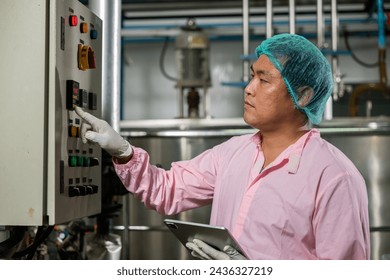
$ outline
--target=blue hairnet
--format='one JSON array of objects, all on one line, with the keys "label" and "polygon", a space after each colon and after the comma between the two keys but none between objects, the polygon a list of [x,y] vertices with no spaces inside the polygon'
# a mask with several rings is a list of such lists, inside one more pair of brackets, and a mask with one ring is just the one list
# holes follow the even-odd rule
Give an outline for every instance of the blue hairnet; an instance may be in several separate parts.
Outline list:
[{"label": "blue hairnet", "polygon": [[[304,112],[313,124],[320,124],[326,103],[333,89],[333,75],[328,61],[317,47],[307,39],[301,36],[293,34],[278,34],[264,41],[257,47],[255,51],[257,58],[263,54],[266,55],[273,64],[280,72],[289,93],[294,103],[296,108]],[[311,91],[312,97],[308,103],[303,108],[298,105],[299,99],[304,95],[307,90]]]}]

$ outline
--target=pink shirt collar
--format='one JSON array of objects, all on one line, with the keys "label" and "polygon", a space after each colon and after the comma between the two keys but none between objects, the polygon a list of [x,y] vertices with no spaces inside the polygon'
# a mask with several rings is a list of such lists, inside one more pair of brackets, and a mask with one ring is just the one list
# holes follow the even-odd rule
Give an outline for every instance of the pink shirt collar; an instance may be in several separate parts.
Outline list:
[{"label": "pink shirt collar", "polygon": [[[288,164],[287,169],[289,173],[294,174],[297,172],[302,154],[304,148],[308,140],[312,137],[319,137],[320,133],[318,129],[312,128],[306,133],[302,136],[293,144],[286,148],[274,161],[273,165],[279,164],[282,160],[288,159]],[[260,131],[251,136],[250,140],[256,144],[261,151],[261,135]]]}]

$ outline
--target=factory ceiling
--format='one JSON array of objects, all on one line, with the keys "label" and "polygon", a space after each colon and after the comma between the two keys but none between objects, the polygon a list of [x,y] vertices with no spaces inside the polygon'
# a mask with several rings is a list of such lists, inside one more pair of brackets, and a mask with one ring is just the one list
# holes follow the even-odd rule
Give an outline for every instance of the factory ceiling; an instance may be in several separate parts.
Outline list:
[{"label": "factory ceiling", "polygon": [[[236,16],[242,14],[243,0],[197,0],[193,1],[183,0],[122,0],[122,7],[124,18],[133,18],[168,17],[177,17],[179,16],[186,17],[197,12],[197,17],[208,16]],[[341,13],[351,13],[362,12],[371,13],[375,4],[375,0],[337,0],[337,4]],[[297,14],[307,14],[315,12],[318,0],[295,0],[295,8]],[[249,0],[250,13],[261,15],[265,13],[266,5],[267,0]],[[288,13],[289,0],[272,0],[273,12],[275,15]],[[323,0],[324,11],[330,10],[332,0]]]}]

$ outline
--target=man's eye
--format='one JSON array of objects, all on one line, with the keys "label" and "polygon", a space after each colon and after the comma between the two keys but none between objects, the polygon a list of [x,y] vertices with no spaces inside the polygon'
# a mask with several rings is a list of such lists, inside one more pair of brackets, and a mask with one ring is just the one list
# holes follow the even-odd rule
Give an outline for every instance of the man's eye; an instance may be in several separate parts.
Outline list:
[{"label": "man's eye", "polygon": [[268,81],[263,79],[261,79],[259,80],[263,83],[268,83]]}]

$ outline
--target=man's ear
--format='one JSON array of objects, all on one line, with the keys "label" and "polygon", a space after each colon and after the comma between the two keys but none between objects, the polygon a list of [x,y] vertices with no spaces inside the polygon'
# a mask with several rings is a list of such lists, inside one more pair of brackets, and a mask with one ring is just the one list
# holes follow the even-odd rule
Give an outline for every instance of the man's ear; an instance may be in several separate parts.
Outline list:
[{"label": "man's ear", "polygon": [[301,109],[302,108],[308,105],[314,95],[314,92],[312,88],[308,86],[305,86],[298,89],[298,94],[299,96],[298,105]]}]

